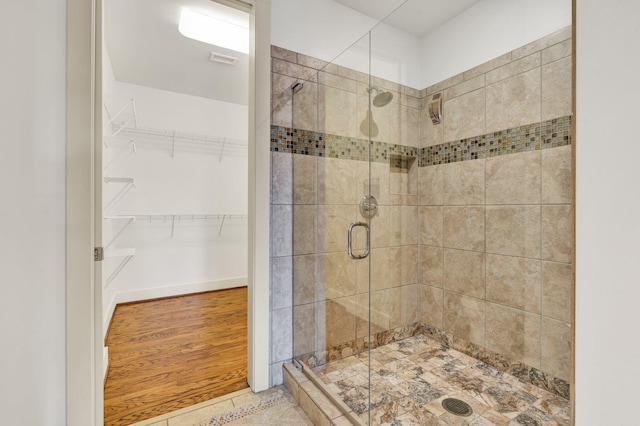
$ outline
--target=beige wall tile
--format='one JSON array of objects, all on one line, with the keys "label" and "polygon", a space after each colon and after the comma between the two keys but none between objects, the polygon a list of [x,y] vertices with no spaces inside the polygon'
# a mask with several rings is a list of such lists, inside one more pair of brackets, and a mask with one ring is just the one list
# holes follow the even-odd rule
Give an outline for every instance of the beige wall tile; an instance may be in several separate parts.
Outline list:
[{"label": "beige wall tile", "polygon": [[323,107],[325,120],[324,125],[325,132],[335,135],[351,137],[358,137],[358,130],[359,122],[356,123],[357,112],[356,101],[356,93],[328,87],[325,90],[320,92],[320,102]]},{"label": "beige wall tile", "polygon": [[464,207],[444,207],[444,246],[450,248],[480,251],[484,251],[485,247],[485,207],[466,206]]},{"label": "beige wall tile", "polygon": [[444,169],[444,165],[435,165],[437,166],[423,167],[419,168],[419,193],[421,196],[421,205],[443,205],[444,195],[444,179],[443,175]]},{"label": "beige wall tile", "polygon": [[443,95],[444,99],[451,99],[458,96],[477,90],[485,86],[485,75],[483,74],[476,77],[468,79],[461,83],[451,87],[444,90]]},{"label": "beige wall tile", "polygon": [[299,53],[297,53],[297,63],[301,65],[319,70],[324,68],[328,63],[325,61]]},{"label": "beige wall tile", "polygon": [[445,291],[444,296],[444,330],[464,339],[481,346],[485,346],[485,303],[481,300]]},{"label": "beige wall tile", "polygon": [[293,154],[293,202],[296,204],[317,204],[317,158],[319,157],[304,155]]},{"label": "beige wall tile", "polygon": [[486,133],[507,129],[540,121],[541,101],[541,78],[539,69],[534,69],[487,86],[486,91]]},{"label": "beige wall tile", "polygon": [[292,94],[291,87],[297,80],[296,78],[275,73],[271,73],[271,111],[272,125],[278,125],[286,127],[290,127],[292,122]]},{"label": "beige wall tile", "polygon": [[507,357],[537,368],[540,368],[540,316],[497,304],[488,303],[486,307],[486,348]]},{"label": "beige wall tile", "polygon": [[291,204],[293,199],[293,165],[292,154],[276,152],[271,152],[271,204]]},{"label": "beige wall tile", "polygon": [[373,162],[369,164],[365,162],[360,162],[370,167],[358,168],[358,184],[361,192],[356,195],[359,196],[358,203],[362,196],[369,194],[373,195],[377,200],[379,205],[390,205],[390,199],[389,197],[390,189],[389,164],[385,163],[379,163]]},{"label": "beige wall tile", "polygon": [[418,322],[418,284],[411,284],[400,287],[400,310],[399,323],[398,325],[390,324],[392,329],[393,328],[401,327]]},{"label": "beige wall tile", "polygon": [[271,258],[270,279],[271,279],[270,294],[271,309],[274,310],[293,306],[293,259],[289,256],[284,257],[279,257]]},{"label": "beige wall tile", "polygon": [[297,60],[297,56],[296,52],[277,46],[271,45],[271,56],[280,59],[295,63]]},{"label": "beige wall tile", "polygon": [[513,61],[501,67],[494,69],[486,74],[486,84],[490,85],[500,81],[539,67],[541,63],[540,52],[535,53]]},{"label": "beige wall tile", "polygon": [[446,142],[483,134],[485,133],[485,105],[489,105],[485,101],[485,89],[480,89],[451,99],[446,99],[443,103],[444,142]]},{"label": "beige wall tile", "polygon": [[335,299],[353,295],[356,293],[356,272],[357,264],[351,260],[345,252],[335,252],[331,253],[323,254],[318,255],[317,272],[318,282],[316,291],[326,299]]},{"label": "beige wall tile", "polygon": [[485,159],[478,160],[459,162],[443,165],[444,193],[444,205],[472,205],[485,203]]},{"label": "beige wall tile", "polygon": [[293,205],[293,254],[295,255],[316,253],[316,232],[309,232],[309,229],[316,229],[318,208],[314,205]]},{"label": "beige wall tile", "polygon": [[362,83],[367,84],[369,83],[369,75],[352,69],[341,66],[337,66],[337,72],[332,71],[334,70],[329,70],[329,66],[327,69],[328,71],[350,79],[355,80]]},{"label": "beige wall tile", "polygon": [[[321,339],[319,347],[323,347],[332,346],[349,341],[354,340],[356,335],[356,309],[355,296],[329,300],[320,304],[320,313],[325,325],[324,333],[319,333]],[[322,339],[322,334],[324,334],[324,339]]]},{"label": "beige wall tile", "polygon": [[284,308],[271,311],[270,319],[271,325],[270,337],[272,345],[271,356],[270,362],[273,363],[283,361],[292,358],[292,330],[290,326],[293,320],[292,312],[292,308]]},{"label": "beige wall tile", "polygon": [[368,221],[370,228],[370,243],[372,248],[388,247],[390,239],[390,211],[391,207],[382,205],[378,205],[378,215]]},{"label": "beige wall tile", "polygon": [[389,329],[389,317],[390,313],[389,300],[386,294],[387,290],[375,291],[377,292],[357,294],[357,299],[357,337],[360,338],[369,336]]},{"label": "beige wall tile", "polygon": [[390,323],[390,328],[392,329],[405,326],[417,322],[418,318],[417,312],[418,302],[417,304],[418,288],[417,284],[407,285],[408,286],[397,287],[387,290],[391,306]]},{"label": "beige wall tile", "polygon": [[437,206],[422,206],[419,210],[420,239],[418,243],[425,245],[438,246],[442,246],[443,242],[443,207]]},{"label": "beige wall tile", "polygon": [[409,285],[417,283],[418,247],[417,245],[407,245],[409,246],[392,247],[389,249],[390,263],[390,279],[392,287]]},{"label": "beige wall tile", "polygon": [[569,382],[571,369],[571,324],[544,317],[542,318],[541,341],[541,370]]},{"label": "beige wall tile", "polygon": [[394,246],[403,245],[414,245],[418,243],[418,210],[417,206],[399,206],[390,208],[390,245]]},{"label": "beige wall tile", "polygon": [[308,304],[293,306],[293,355],[296,356],[312,352],[316,350],[316,303]]},{"label": "beige wall tile", "polygon": [[289,205],[271,205],[271,225],[270,248],[272,257],[285,256],[289,256],[293,254],[293,244],[292,240],[293,224],[293,206]]},{"label": "beige wall tile", "polygon": [[542,121],[572,114],[572,57],[567,57],[542,66],[542,106],[541,117]]},{"label": "beige wall tile", "polygon": [[465,81],[478,76],[486,73],[494,69],[507,64],[511,62],[511,52],[502,55],[473,68],[463,73]]},{"label": "beige wall tile", "polygon": [[433,287],[426,285],[419,285],[419,297],[418,295],[419,302],[420,322],[442,329],[443,317],[443,289]]},{"label": "beige wall tile", "polygon": [[542,262],[542,315],[560,320],[566,322],[571,322],[571,305],[573,282],[573,273],[571,264]]},{"label": "beige wall tile", "polygon": [[485,253],[456,250],[444,249],[444,289],[481,299],[485,298]]},{"label": "beige wall tile", "polygon": [[551,46],[541,51],[542,57],[542,63],[543,65],[572,55],[572,41],[573,40],[569,39],[564,41],[557,44]]},{"label": "beige wall tile", "polygon": [[[312,228],[309,223],[302,223],[295,225],[301,234],[311,234],[317,235],[317,252],[326,252],[343,251],[346,249],[348,228],[350,224],[358,220],[358,216],[357,207],[353,205],[320,205],[316,208],[318,212],[317,227]],[[299,237],[304,239],[304,235]]]},{"label": "beige wall tile", "polygon": [[319,204],[349,204],[356,205],[359,201],[356,192],[357,187],[356,182],[357,161],[321,157],[317,159],[318,176],[317,187]]},{"label": "beige wall tile", "polygon": [[532,151],[490,158],[486,160],[486,204],[540,204],[541,163],[540,151]]},{"label": "beige wall tile", "polygon": [[427,147],[444,143],[444,125],[441,123],[435,124],[431,121],[427,105],[420,110],[420,147]]},{"label": "beige wall tile", "polygon": [[569,205],[549,205],[542,207],[542,259],[559,262],[570,263],[572,258],[573,236],[573,226],[572,207]]},{"label": "beige wall tile", "polygon": [[463,74],[459,74],[437,83],[427,88],[427,95],[437,93],[447,88],[460,83],[464,81],[464,77]]},{"label": "beige wall tile", "polygon": [[541,266],[539,260],[508,256],[492,255],[488,254],[486,260],[486,280],[487,300],[534,313],[540,313],[541,275]]},{"label": "beige wall tile", "polygon": [[313,255],[293,256],[293,305],[297,305],[313,303],[317,300],[316,295],[316,289],[318,285],[317,268],[317,264],[323,258]]},{"label": "beige wall tile", "polygon": [[272,58],[272,66],[271,68],[272,72],[289,76],[304,80],[306,80],[316,74],[317,70],[290,62],[276,58]]},{"label": "beige wall tile", "polygon": [[349,78],[342,77],[331,73],[320,71],[318,74],[318,83],[336,89],[344,90],[348,92],[357,92],[358,82]]},{"label": "beige wall tile", "polygon": [[486,206],[486,249],[488,253],[534,258],[540,258],[540,206]]},{"label": "beige wall tile", "polygon": [[[292,117],[293,127],[301,129],[316,131],[322,130],[318,121],[318,103],[320,87],[316,84],[311,82],[305,82],[301,89],[293,95]],[[287,96],[291,99],[291,88],[293,81],[289,87],[284,90],[282,97]]]},{"label": "beige wall tile", "polygon": [[512,51],[512,59],[518,59],[556,44],[571,38],[572,34],[572,28],[569,26],[547,36]]},{"label": "beige wall tile", "polygon": [[357,265],[358,283],[358,292],[366,292],[369,288],[373,291],[386,289],[391,287],[392,283],[390,277],[390,248],[381,248],[379,249],[372,249],[368,258],[366,259],[355,261]]},{"label": "beige wall tile", "polygon": [[444,271],[443,266],[443,249],[429,246],[420,246],[419,251],[418,280],[422,283],[435,287],[442,288],[443,284]]},{"label": "beige wall tile", "polygon": [[542,156],[542,203],[549,204],[570,204],[572,200],[573,177],[572,176],[572,145],[542,150],[541,154]]}]

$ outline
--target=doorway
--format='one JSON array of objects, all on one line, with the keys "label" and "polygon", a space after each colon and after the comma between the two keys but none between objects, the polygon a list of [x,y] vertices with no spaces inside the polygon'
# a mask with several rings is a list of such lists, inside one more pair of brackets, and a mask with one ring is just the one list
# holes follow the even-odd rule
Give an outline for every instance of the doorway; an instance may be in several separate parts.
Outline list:
[{"label": "doorway", "polygon": [[[207,323],[191,333],[202,334],[202,328],[214,326],[216,321],[201,312],[221,309],[218,303],[201,302],[215,291],[246,286],[248,279],[248,162],[250,45],[249,40],[250,16],[249,12],[206,0],[172,0],[131,2],[119,0],[105,0],[103,4],[103,29],[101,80],[102,144],[96,145],[97,168],[102,171],[100,193],[102,217],[99,225],[103,260],[101,277],[102,319],[105,347],[105,414],[106,424],[118,424],[114,386],[128,386],[116,378],[130,368],[122,358],[150,348],[134,349],[132,343],[163,334],[172,326],[168,323],[157,329],[159,317],[144,310],[158,309],[171,320],[179,318],[185,308],[178,302],[199,299],[190,305],[187,323],[197,317]],[[162,358],[163,366],[146,369],[159,374],[184,376],[192,366],[175,366],[185,348],[172,347]],[[139,335],[122,337],[121,328],[111,327],[124,313],[140,322],[153,321],[147,328],[129,324],[128,331],[139,330]],[[157,411],[184,408],[167,404],[161,408],[149,399],[149,407],[136,407],[128,416],[139,419],[165,413]],[[244,39],[240,45],[228,45],[209,30],[220,25],[229,25],[233,40]],[[242,312],[234,311],[244,325],[236,328],[246,354],[247,293],[245,288]],[[149,353],[134,363],[140,368],[157,354]],[[217,353],[212,362],[226,365],[226,360]],[[242,386],[246,386],[246,355],[244,360]],[[130,395],[130,389],[118,389],[116,393]],[[167,345],[153,347],[163,352],[167,352]],[[210,389],[202,389],[202,395],[212,394]],[[141,389],[140,384],[130,381],[129,385]],[[147,372],[144,380],[149,381],[151,373]]]}]

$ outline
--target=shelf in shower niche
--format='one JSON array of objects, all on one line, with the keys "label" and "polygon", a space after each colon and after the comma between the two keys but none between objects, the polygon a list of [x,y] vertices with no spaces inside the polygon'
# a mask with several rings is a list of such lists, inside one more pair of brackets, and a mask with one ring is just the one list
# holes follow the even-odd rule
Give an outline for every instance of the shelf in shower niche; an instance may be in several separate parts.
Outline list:
[{"label": "shelf in shower niche", "polygon": [[391,194],[409,195],[417,195],[418,181],[418,164],[417,157],[405,155],[390,154],[389,159],[390,191]]}]

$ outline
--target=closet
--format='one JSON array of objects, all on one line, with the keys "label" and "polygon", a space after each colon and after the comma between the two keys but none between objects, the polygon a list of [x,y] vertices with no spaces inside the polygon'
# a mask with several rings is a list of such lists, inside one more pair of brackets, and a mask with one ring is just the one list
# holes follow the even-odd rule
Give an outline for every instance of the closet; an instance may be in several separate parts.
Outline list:
[{"label": "closet", "polygon": [[103,311],[105,332],[116,304],[246,285],[247,265],[247,194],[248,180],[247,147],[248,110],[245,87],[240,87],[237,96],[216,96],[221,84],[233,85],[236,81],[247,82],[247,55],[243,55],[235,66],[210,62],[209,56],[212,46],[190,40],[179,34],[173,24],[160,20],[167,14],[179,15],[182,2],[163,1],[152,3],[111,0],[105,3],[105,36],[103,62],[103,254]]}]

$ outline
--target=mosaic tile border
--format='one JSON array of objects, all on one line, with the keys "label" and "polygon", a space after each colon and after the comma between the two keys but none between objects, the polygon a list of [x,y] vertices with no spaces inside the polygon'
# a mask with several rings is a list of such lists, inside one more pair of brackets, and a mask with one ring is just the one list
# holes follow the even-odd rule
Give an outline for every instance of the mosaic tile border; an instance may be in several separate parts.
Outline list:
[{"label": "mosaic tile border", "polygon": [[554,377],[536,368],[517,361],[512,360],[502,355],[455,336],[442,330],[427,324],[414,323],[407,326],[381,332],[373,335],[371,339],[361,338],[350,341],[318,351],[297,356],[294,358],[312,368],[323,365],[327,363],[361,353],[367,350],[399,341],[418,334],[422,334],[469,356],[490,365],[503,372],[510,374],[519,379],[548,391],[567,400],[570,398],[570,385],[565,380]]},{"label": "mosaic tile border", "polygon": [[517,361],[512,360],[502,355],[481,347],[473,343],[457,337],[440,329],[426,324],[422,324],[421,329],[422,334],[465,354],[488,364],[503,372],[510,374],[526,382],[546,390],[565,399],[570,399],[570,384],[562,379],[554,377],[536,368]]},{"label": "mosaic tile border", "polygon": [[377,333],[370,338],[360,338],[321,350],[293,357],[297,360],[304,363],[313,368],[327,363],[327,362],[341,359],[361,353],[371,348],[372,349],[408,338],[420,333],[423,325],[419,323],[414,323],[406,326],[384,331]]},{"label": "mosaic tile border", "polygon": [[[499,156],[568,145],[572,143],[571,125],[572,117],[567,116],[549,120],[432,146],[420,148],[371,140],[371,153],[373,162],[388,163],[393,156],[413,157],[418,159],[418,166],[423,167]],[[364,161],[368,160],[368,140],[359,138],[345,137],[307,130],[271,125],[270,151],[334,158]]]}]

